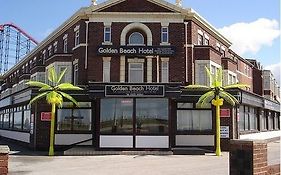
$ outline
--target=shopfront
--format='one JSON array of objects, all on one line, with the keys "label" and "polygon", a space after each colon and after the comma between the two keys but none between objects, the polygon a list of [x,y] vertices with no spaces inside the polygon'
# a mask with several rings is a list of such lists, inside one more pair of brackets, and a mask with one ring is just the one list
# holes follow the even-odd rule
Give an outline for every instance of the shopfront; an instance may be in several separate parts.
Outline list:
[{"label": "shopfront", "polygon": [[173,107],[171,101],[175,100],[180,94],[180,88],[179,84],[163,84],[159,85],[131,84],[98,84],[94,83],[90,85],[90,98],[93,98],[96,102],[97,109],[96,116],[96,136],[97,140],[96,147],[102,149],[119,148],[126,149],[169,149],[170,147],[171,119],[170,112]]}]

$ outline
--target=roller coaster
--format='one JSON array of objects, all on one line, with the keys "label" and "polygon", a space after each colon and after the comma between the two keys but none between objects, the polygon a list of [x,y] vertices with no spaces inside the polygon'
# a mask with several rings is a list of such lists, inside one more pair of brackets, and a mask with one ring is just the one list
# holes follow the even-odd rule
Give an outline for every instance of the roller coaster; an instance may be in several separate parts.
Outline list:
[{"label": "roller coaster", "polygon": [[10,69],[10,68],[21,60],[27,54],[34,48],[37,46],[38,42],[23,30],[19,27],[12,23],[7,23],[3,24],[0,24],[0,75],[4,73]]}]

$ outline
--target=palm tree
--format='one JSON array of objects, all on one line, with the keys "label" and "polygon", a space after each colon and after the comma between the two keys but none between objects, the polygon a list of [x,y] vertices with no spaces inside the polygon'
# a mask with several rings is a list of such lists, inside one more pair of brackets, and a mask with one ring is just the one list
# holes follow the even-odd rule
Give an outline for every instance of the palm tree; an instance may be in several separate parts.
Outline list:
[{"label": "palm tree", "polygon": [[49,157],[54,155],[54,133],[55,115],[56,107],[62,107],[63,99],[63,97],[71,101],[76,105],[78,105],[77,101],[71,96],[68,94],[61,91],[74,90],[83,90],[82,88],[75,86],[70,83],[63,83],[59,84],[63,77],[66,72],[67,69],[64,69],[58,77],[54,67],[51,67],[48,72],[48,80],[52,83],[49,83],[53,85],[49,85],[41,82],[35,81],[30,81],[26,83],[26,84],[30,86],[39,87],[39,92],[43,92],[36,96],[32,99],[31,99],[29,104],[31,104],[40,99],[46,96],[46,101],[52,106],[51,117],[50,139],[49,153]]},{"label": "palm tree", "polygon": [[196,105],[199,107],[203,107],[210,103],[216,107],[216,155],[219,156],[221,155],[220,140],[220,107],[221,105],[222,107],[224,99],[229,104],[233,106],[239,104],[239,101],[232,95],[226,91],[224,90],[227,90],[237,88],[242,88],[249,87],[248,85],[244,84],[234,84],[223,86],[222,85],[223,76],[222,73],[222,68],[218,69],[217,73],[212,75],[210,71],[207,67],[205,67],[208,77],[210,78],[211,86],[197,85],[189,85],[185,88],[190,89],[194,89],[198,90],[205,91],[205,92],[199,99]]}]

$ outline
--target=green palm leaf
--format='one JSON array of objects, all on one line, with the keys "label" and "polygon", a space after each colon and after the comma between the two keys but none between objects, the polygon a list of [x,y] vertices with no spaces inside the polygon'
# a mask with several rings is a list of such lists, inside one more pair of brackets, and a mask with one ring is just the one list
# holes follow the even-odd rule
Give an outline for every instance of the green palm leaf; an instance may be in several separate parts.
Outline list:
[{"label": "green palm leaf", "polygon": [[83,90],[83,89],[77,86],[75,86],[70,83],[63,83],[55,87],[55,90],[57,88],[64,91],[69,90]]},{"label": "green palm leaf", "polygon": [[48,85],[45,86],[44,86],[38,90],[41,92],[42,91],[52,91],[53,89],[54,88]]},{"label": "green palm leaf", "polygon": [[230,105],[234,106],[240,102],[235,98],[235,97],[228,93],[224,91],[221,91],[219,94],[219,96],[226,100]]},{"label": "green palm leaf", "polygon": [[205,68],[205,69],[210,80],[211,83],[213,81],[213,77],[210,71],[207,67],[206,65]]},{"label": "green palm leaf", "polygon": [[226,89],[239,88],[251,87],[249,85],[245,84],[232,84],[230,85],[225,86],[222,88]]},{"label": "green palm leaf", "polygon": [[58,85],[65,74],[67,70],[67,68],[65,68],[61,73],[59,76],[58,81],[57,79],[57,83]]},{"label": "green palm leaf", "polygon": [[52,87],[44,83],[37,81],[29,81],[25,83],[27,85],[37,87],[42,87],[40,88],[44,87],[48,87],[46,86],[50,87]]},{"label": "green palm leaf", "polygon": [[193,89],[206,90],[210,90],[211,88],[207,86],[203,85],[189,85],[185,87],[188,89]]},{"label": "green palm leaf", "polygon": [[213,97],[214,99],[214,91],[211,91],[207,92],[200,97],[197,103],[200,104],[204,101],[207,101],[205,100],[206,98],[209,99]]},{"label": "green palm leaf", "polygon": [[29,104],[31,104],[40,99],[47,95],[49,92],[46,92],[42,93],[36,96],[32,99],[30,100]]},{"label": "green palm leaf", "polygon": [[48,73],[48,79],[50,82],[57,83],[57,77],[56,72],[54,66],[53,66],[49,68]]},{"label": "green palm leaf", "polygon": [[78,102],[71,96],[70,95],[60,91],[59,93],[64,97],[71,101],[77,106],[78,106]]}]

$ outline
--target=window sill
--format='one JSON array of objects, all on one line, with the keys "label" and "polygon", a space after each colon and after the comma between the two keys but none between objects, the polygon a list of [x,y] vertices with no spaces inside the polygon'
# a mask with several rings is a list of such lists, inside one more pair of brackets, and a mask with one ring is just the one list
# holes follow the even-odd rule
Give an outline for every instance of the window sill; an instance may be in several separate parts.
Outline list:
[{"label": "window sill", "polygon": [[71,49],[74,50],[80,47],[85,47],[87,45],[85,43],[81,43],[79,44],[73,48]]},{"label": "window sill", "polygon": [[167,42],[162,42],[161,41],[160,46],[170,46],[171,44]]},{"label": "window sill", "polygon": [[102,42],[102,45],[113,45],[112,42],[111,42],[105,41],[107,42]]}]

